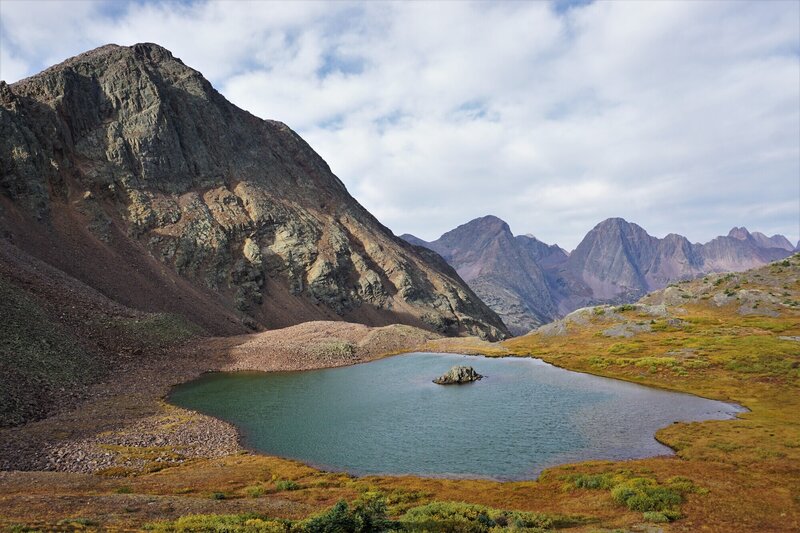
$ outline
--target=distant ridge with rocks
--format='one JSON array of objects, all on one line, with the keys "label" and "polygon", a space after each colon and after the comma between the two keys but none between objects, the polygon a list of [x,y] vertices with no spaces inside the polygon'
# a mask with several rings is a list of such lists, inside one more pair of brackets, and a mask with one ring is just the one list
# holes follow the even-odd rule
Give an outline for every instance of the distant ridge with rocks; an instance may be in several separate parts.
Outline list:
[{"label": "distant ridge with rocks", "polygon": [[783,235],[767,236],[759,232],[750,232],[744,227],[735,227],[725,236],[718,237],[704,244],[692,243],[682,235],[670,234],[663,238],[652,237],[642,227],[621,218],[611,218],[603,221],[590,230],[573,252],[569,253],[556,245],[549,245],[530,235],[513,235],[507,223],[492,215],[473,220],[444,234],[438,240],[427,242],[409,234],[401,236],[413,245],[426,247],[440,254],[490,307],[498,313],[514,334],[519,335],[559,318],[578,308],[590,305],[634,302],[648,292],[663,288],[675,281],[694,278],[712,272],[736,272],[754,268],[792,255],[794,248]]}]

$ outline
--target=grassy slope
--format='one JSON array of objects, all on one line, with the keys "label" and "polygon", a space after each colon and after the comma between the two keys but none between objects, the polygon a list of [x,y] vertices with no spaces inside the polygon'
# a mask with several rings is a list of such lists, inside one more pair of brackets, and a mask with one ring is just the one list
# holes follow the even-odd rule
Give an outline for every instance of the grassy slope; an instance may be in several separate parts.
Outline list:
[{"label": "grassy slope", "polygon": [[[0,274],[0,399],[0,427],[13,426],[32,419],[42,418],[61,404],[66,404],[80,397],[85,387],[112,372],[119,363],[120,354],[138,357],[143,353],[179,343],[202,333],[197,326],[176,315],[143,313],[127,309],[87,305],[70,299],[68,294],[58,299],[37,292],[35,288]],[[82,315],[76,317],[75,307],[80,307]]]},{"label": "grassy slope", "polygon": [[[676,450],[681,462],[671,461],[678,472],[713,490],[707,496],[691,498],[684,510],[688,518],[675,524],[677,530],[690,530],[716,525],[717,530],[798,530],[800,526],[800,341],[800,255],[783,262],[737,275],[719,275],[677,285],[667,295],[669,317],[653,317],[645,308],[621,310],[622,319],[605,317],[615,313],[612,307],[587,313],[588,323],[568,326],[566,335],[528,335],[504,343],[515,354],[536,356],[559,366],[718,399],[735,401],[751,409],[737,420],[674,424],[657,432],[658,439]],[[601,333],[620,321],[649,325],[651,329],[628,338],[608,337]],[[643,299],[648,303],[660,303],[664,293]],[[643,465],[663,465],[662,458],[639,462]],[[742,311],[760,313],[776,316],[743,315]]]},{"label": "grassy slope", "polygon": [[0,333],[0,371],[3,377],[0,395],[0,421],[10,425],[20,423],[29,417],[44,414],[45,398],[52,396],[62,389],[72,390],[83,382],[92,380],[99,370],[71,332],[48,317],[36,300],[6,280],[0,278]]},{"label": "grassy slope", "polygon": [[[751,409],[737,420],[676,424],[661,430],[656,437],[677,450],[677,456],[622,462],[597,461],[549,469],[535,482],[496,483],[487,481],[373,477],[356,479],[343,474],[323,473],[295,462],[270,457],[246,455],[192,462],[155,473],[125,478],[42,473],[32,480],[25,476],[6,479],[3,505],[12,512],[3,523],[24,522],[47,529],[60,520],[82,517],[103,525],[112,523],[130,527],[196,513],[235,514],[252,511],[274,517],[298,519],[323,510],[341,499],[352,501],[368,490],[385,493],[391,516],[401,517],[411,508],[435,501],[463,501],[495,507],[574,517],[560,525],[571,531],[641,531],[654,517],[624,502],[625,487],[643,485],[655,490],[677,492],[683,503],[670,505],[670,518],[682,517],[670,523],[654,525],[669,531],[794,531],[800,527],[800,342],[780,337],[800,336],[800,255],[785,262],[735,276],[714,276],[681,285],[644,300],[654,305],[667,298],[667,316],[654,315],[651,308],[611,308],[581,313],[576,320],[566,320],[564,335],[535,334],[507,341],[502,347],[466,341],[472,351],[537,356],[563,367],[741,403]],[[608,337],[602,332],[621,324],[651,330],[628,337]],[[278,490],[281,479],[295,480],[299,490]],[[778,316],[741,315],[742,304],[749,309]],[[712,303],[726,293],[724,306]]]}]

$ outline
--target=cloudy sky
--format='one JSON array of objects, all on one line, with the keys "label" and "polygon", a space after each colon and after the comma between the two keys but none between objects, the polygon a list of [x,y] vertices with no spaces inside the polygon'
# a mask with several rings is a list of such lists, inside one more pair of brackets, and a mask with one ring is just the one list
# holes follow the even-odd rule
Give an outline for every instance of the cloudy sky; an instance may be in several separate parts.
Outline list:
[{"label": "cloudy sky", "polygon": [[229,100],[261,117],[282,120],[301,134],[326,160],[356,198],[397,234],[409,232],[428,240],[479,215],[494,214],[508,221],[515,233],[529,233],[571,249],[599,220],[616,215],[638,223],[652,234],[682,233],[694,241],[705,241],[735,225],[788,236],[794,243],[800,236],[800,2],[789,0],[748,2],[685,1],[457,3],[237,2],[101,2],[0,1],[0,77],[10,83],[78,53],[108,43],[158,42],[207,77]]}]

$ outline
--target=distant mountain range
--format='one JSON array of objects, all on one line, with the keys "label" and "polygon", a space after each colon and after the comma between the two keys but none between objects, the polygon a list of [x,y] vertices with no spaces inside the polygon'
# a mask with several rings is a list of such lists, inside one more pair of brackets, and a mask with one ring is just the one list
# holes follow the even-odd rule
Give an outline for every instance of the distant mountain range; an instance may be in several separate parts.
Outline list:
[{"label": "distant mountain range", "polygon": [[782,235],[768,236],[736,227],[726,236],[718,237],[705,244],[692,243],[682,235],[670,234],[663,238],[652,237],[640,226],[620,218],[610,218],[596,225],[571,254],[556,245],[548,245],[530,235],[513,235],[507,223],[492,215],[470,221],[444,234],[437,240],[428,242],[408,234],[402,236],[407,242],[436,251],[453,267],[483,301],[499,315],[514,334],[523,334],[540,325],[558,318],[578,308],[594,304],[632,302],[650,291],[662,288],[674,281],[698,277],[710,272],[743,271],[791,255],[796,248]]}]

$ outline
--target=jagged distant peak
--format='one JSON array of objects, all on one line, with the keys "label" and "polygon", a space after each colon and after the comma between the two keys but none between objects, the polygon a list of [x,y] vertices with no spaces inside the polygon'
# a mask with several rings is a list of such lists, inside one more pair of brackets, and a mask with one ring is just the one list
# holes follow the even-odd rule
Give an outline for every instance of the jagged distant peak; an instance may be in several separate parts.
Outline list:
[{"label": "jagged distant peak", "polygon": [[793,251],[795,247],[784,235],[779,234],[775,234],[770,237],[761,232],[756,231],[751,233],[752,236],[759,246],[767,248],[774,247],[783,249],[789,251]]},{"label": "jagged distant peak", "polygon": [[[526,325],[546,317],[569,312],[581,306],[599,302],[620,302],[633,301],[647,291],[663,287],[676,280],[687,279],[710,272],[744,270],[783,257],[794,247],[780,235],[768,237],[757,232],[751,233],[745,228],[734,228],[729,236],[720,236],[705,244],[691,242],[683,235],[671,232],[662,238],[652,236],[642,227],[621,217],[611,217],[597,223],[586,235],[574,251],[568,253],[556,245],[547,245],[531,233],[515,236],[512,242],[501,233],[493,233],[487,229],[504,227],[497,217],[488,216],[479,218],[462,225],[427,246],[442,254],[506,322],[516,332]],[[526,272],[527,280],[520,278]]]},{"label": "jagged distant peak", "polygon": [[491,214],[476,218],[459,227],[472,229],[479,228],[488,231],[506,231],[510,232],[510,227],[507,222],[496,216]]},{"label": "jagged distant peak", "polygon": [[652,237],[643,227],[636,223],[632,222],[620,217],[611,217],[601,221],[590,230],[587,236],[595,234],[606,235],[614,234],[627,235],[636,235]]},{"label": "jagged distant peak", "polygon": [[728,236],[734,238],[741,240],[745,240],[753,236],[751,234],[746,227],[742,226],[743,227],[734,227],[729,231]]}]

